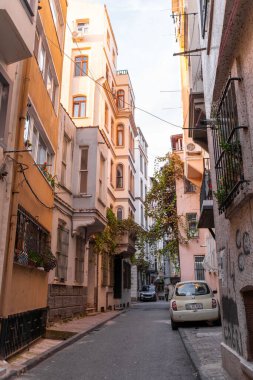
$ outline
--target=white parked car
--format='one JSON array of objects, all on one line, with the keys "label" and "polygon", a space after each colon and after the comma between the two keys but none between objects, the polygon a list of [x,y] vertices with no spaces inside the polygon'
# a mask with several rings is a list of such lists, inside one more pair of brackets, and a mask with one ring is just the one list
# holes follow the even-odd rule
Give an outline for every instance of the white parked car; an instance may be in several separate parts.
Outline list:
[{"label": "white parked car", "polygon": [[197,281],[190,281],[180,282],[176,284],[173,296],[170,302],[170,306],[171,326],[173,330],[176,330],[180,322],[195,321],[219,321],[220,317],[218,301],[214,297],[214,293],[218,291],[213,292],[205,281]]}]

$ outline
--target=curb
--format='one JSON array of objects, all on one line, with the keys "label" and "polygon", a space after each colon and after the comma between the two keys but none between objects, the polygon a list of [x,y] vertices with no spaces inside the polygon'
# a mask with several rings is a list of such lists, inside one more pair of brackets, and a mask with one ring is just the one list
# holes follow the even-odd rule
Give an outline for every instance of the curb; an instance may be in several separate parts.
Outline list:
[{"label": "curb", "polygon": [[183,344],[193,366],[197,374],[196,379],[197,380],[207,380],[207,378],[206,377],[202,377],[202,375],[199,369],[200,363],[200,362],[196,354],[192,348],[191,344],[187,342],[186,336],[184,333],[183,329],[179,328],[178,331]]},{"label": "curb", "polygon": [[119,314],[114,315],[84,331],[76,334],[73,336],[54,347],[53,347],[39,355],[29,360],[20,368],[16,370],[11,370],[8,374],[1,377],[0,378],[2,380],[13,379],[14,376],[18,376],[33,368],[42,362],[56,353],[69,346],[96,329],[102,326],[107,322],[116,318],[127,311],[128,310],[123,310],[118,313]]}]

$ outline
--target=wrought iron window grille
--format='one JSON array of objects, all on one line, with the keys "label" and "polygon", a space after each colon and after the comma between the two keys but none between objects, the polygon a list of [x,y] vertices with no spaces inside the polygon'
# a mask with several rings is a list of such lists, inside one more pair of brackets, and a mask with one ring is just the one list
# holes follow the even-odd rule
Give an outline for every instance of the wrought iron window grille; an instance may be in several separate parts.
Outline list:
[{"label": "wrought iron window grille", "polygon": [[216,114],[217,123],[215,128],[212,129],[213,138],[214,154],[215,166],[217,185],[217,190],[214,194],[218,202],[219,212],[220,214],[224,212],[239,192],[245,182],[243,167],[242,152],[238,129],[247,128],[247,126],[239,126],[235,87],[235,83],[236,81],[240,82],[242,79],[238,77],[230,77],[227,82],[224,90],[220,99]]},{"label": "wrought iron window grille", "polygon": [[15,247],[14,262],[26,266],[30,266],[43,269],[46,271],[52,270],[56,265],[56,258],[52,253],[50,247],[50,234],[25,210],[19,205],[17,215],[17,223],[16,234]]}]

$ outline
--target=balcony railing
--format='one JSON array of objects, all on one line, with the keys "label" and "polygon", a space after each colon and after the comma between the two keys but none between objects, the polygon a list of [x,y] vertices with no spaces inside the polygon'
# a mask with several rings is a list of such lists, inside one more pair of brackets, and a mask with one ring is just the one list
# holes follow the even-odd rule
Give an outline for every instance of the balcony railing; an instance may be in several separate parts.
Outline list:
[{"label": "balcony railing", "polygon": [[204,162],[204,169],[201,188],[200,193],[200,217],[198,225],[198,228],[213,228],[214,226],[213,207],[213,199],[212,186],[210,168],[210,159],[205,157]]},{"label": "balcony railing", "polygon": [[128,75],[128,70],[117,70],[117,75]]},{"label": "balcony railing", "polygon": [[217,125],[215,129],[213,129],[213,140],[216,176],[217,182],[217,192],[214,194],[218,202],[220,214],[225,211],[225,210],[233,200],[237,194],[240,186],[244,181],[243,163],[242,158],[241,144],[239,138],[239,129],[246,127],[239,126],[235,90],[235,81],[240,81],[240,78],[230,78],[228,81],[220,101],[216,116],[217,118]]},{"label": "balcony railing", "polygon": [[212,200],[213,198],[212,190],[212,186],[210,170],[210,160],[209,158],[205,158],[204,161],[204,168],[203,179],[201,187],[200,196],[200,210],[202,206],[204,200]]}]

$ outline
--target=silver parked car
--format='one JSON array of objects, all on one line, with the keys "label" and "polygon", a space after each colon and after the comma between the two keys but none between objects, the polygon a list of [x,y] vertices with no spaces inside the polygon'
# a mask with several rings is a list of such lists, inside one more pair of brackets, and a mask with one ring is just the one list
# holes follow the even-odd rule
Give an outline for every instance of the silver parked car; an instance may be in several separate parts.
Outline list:
[{"label": "silver parked car", "polygon": [[139,295],[140,301],[157,301],[156,289],[154,285],[144,285],[141,290]]}]

